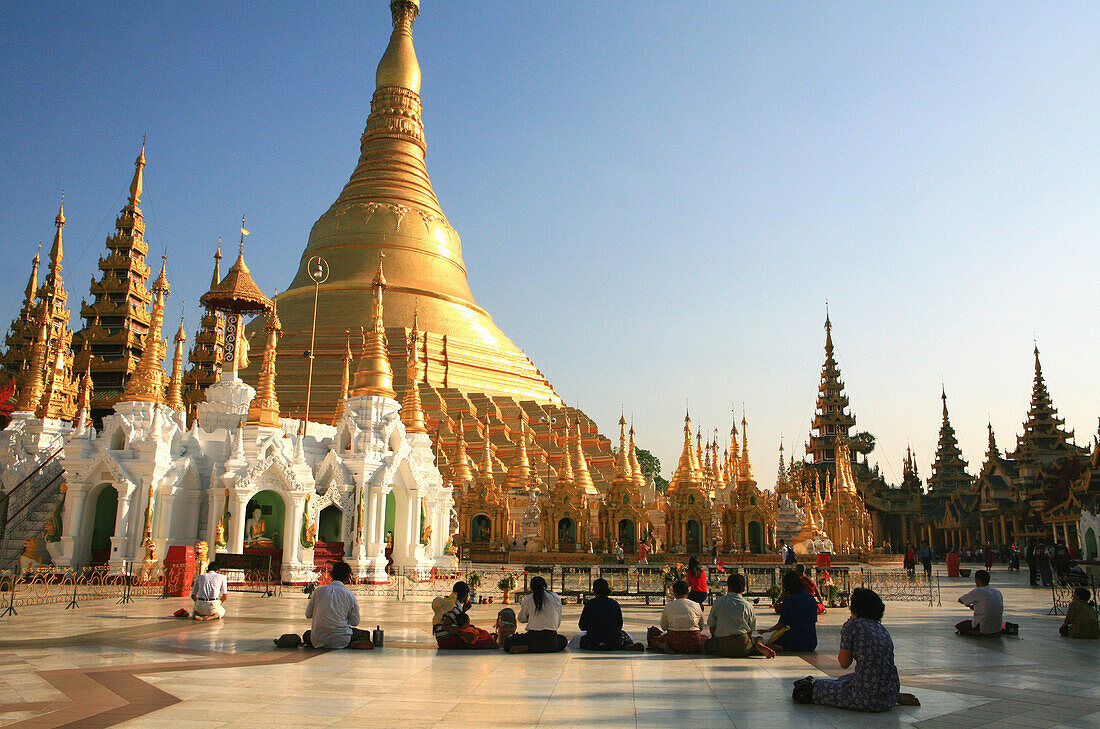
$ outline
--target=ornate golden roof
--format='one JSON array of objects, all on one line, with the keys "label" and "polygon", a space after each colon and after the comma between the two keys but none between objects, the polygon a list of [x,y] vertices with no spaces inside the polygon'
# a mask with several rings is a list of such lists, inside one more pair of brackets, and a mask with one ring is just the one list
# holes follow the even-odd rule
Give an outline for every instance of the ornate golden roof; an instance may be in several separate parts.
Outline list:
[{"label": "ornate golden roof", "polygon": [[371,310],[370,329],[366,336],[362,355],[358,363],[352,383],[351,395],[356,396],[375,396],[396,399],[396,394],[393,388],[393,374],[388,358],[386,336],[383,320],[383,296],[386,286],[381,260],[379,260],[376,274],[372,282],[373,300]]},{"label": "ornate golden roof", "polygon": [[242,246],[237,259],[224,278],[201,297],[199,302],[204,306],[221,311],[242,314],[266,312],[271,308],[272,302],[259,288],[253,280],[243,257],[243,235]]},{"label": "ornate golden roof", "polygon": [[275,388],[276,378],[276,353],[278,336],[281,331],[281,326],[276,306],[272,305],[264,329],[267,335],[260,372],[259,386],[257,387],[256,394],[250,403],[246,425],[275,428],[280,426],[280,410]]}]

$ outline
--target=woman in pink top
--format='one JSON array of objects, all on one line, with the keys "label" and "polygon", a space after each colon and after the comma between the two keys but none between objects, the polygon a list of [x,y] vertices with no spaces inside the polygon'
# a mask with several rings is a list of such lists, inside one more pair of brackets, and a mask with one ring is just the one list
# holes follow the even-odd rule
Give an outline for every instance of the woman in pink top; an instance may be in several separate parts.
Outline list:
[{"label": "woman in pink top", "polygon": [[688,599],[695,601],[700,605],[704,605],[708,596],[707,577],[707,573],[705,569],[701,567],[697,558],[693,556],[689,561],[686,576],[689,588]]}]

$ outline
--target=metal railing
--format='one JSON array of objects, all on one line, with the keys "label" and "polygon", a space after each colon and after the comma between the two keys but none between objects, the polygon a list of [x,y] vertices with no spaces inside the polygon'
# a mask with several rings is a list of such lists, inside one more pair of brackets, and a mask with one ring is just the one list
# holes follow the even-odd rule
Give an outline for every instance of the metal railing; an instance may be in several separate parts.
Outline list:
[{"label": "metal railing", "polygon": [[114,599],[120,604],[132,602],[135,597],[166,597],[169,584],[159,563],[150,567],[136,562],[124,562],[120,568],[113,570],[107,566],[76,568],[41,567],[20,572],[0,571],[0,617],[17,616],[20,608],[39,605],[65,604],[66,609],[77,609],[83,602]]}]

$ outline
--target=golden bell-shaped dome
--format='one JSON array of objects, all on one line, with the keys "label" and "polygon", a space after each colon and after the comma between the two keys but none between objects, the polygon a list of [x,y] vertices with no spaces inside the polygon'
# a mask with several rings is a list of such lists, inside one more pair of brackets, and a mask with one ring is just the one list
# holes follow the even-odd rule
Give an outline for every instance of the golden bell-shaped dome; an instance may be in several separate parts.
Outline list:
[{"label": "golden bell-shaped dome", "polygon": [[[426,148],[419,93],[420,71],[412,41],[412,27],[420,5],[413,0],[392,0],[393,31],[377,72],[377,86],[362,139],[360,159],[336,202],[314,224],[296,276],[278,301],[284,327],[279,354],[279,398],[287,412],[301,407],[306,399],[306,375],[316,287],[308,263],[318,255],[326,260],[330,274],[318,288],[312,388],[313,416],[323,418],[338,402],[346,331],[370,326],[371,280],[384,254],[387,283],[384,321],[386,328],[402,328],[389,337],[396,390],[404,392],[407,331],[418,309],[425,384],[557,404],[562,402],[542,374],[475,301],[468,285],[460,238],[440,208],[425,167]],[[244,373],[245,380],[255,381],[255,373]]]}]

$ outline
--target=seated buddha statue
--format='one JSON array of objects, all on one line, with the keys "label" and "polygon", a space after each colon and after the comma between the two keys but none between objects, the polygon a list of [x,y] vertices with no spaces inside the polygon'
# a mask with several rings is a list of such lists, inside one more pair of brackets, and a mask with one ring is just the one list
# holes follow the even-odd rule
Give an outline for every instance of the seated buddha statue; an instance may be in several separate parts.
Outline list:
[{"label": "seated buddha statue", "polygon": [[274,547],[274,543],[272,539],[267,536],[266,523],[262,515],[261,507],[256,507],[252,510],[250,518],[246,522],[246,542],[245,546],[255,548],[270,548]]}]

